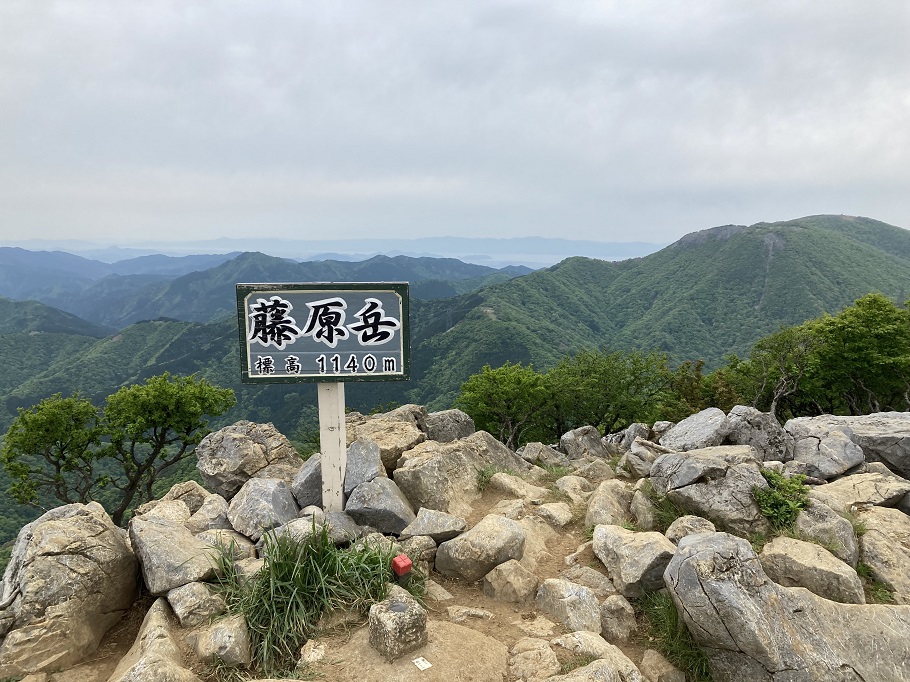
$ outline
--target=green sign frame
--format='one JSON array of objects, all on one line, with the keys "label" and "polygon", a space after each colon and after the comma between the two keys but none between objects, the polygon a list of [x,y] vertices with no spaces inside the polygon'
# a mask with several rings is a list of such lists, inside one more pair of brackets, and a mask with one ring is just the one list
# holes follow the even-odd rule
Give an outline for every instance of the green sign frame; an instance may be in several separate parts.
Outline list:
[{"label": "green sign frame", "polygon": [[244,283],[236,285],[236,294],[241,364],[241,380],[244,384],[349,382],[410,380],[410,351],[409,286],[407,282],[343,283],[313,282],[309,283]]}]

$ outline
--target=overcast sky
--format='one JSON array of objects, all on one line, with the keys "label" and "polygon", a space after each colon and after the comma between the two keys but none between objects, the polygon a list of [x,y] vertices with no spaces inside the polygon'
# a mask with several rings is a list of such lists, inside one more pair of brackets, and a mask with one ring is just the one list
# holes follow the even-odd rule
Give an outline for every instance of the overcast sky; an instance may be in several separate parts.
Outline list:
[{"label": "overcast sky", "polygon": [[507,237],[532,235],[601,240],[669,242],[690,231],[722,224],[783,220],[818,213],[865,215],[910,229],[910,3],[905,0],[717,1],[514,2],[487,0],[388,2],[121,0],[1,0],[0,5],[0,243],[32,238],[87,239],[124,245],[152,241],[258,236],[302,239],[450,235]]}]

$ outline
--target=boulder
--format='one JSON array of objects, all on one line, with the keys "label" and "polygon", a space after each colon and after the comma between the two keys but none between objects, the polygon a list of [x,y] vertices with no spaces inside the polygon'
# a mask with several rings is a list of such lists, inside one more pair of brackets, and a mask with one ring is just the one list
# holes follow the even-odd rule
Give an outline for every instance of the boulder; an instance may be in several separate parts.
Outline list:
[{"label": "boulder", "polygon": [[360,525],[373,527],[383,533],[399,534],[417,518],[408,500],[402,493],[393,480],[382,477],[361,484],[354,489],[345,507],[345,512]]},{"label": "boulder", "polygon": [[275,478],[252,478],[246,482],[229,504],[228,518],[234,529],[254,541],[258,541],[266,530],[283,525],[296,518],[299,511],[290,487],[284,480]]},{"label": "boulder", "polygon": [[[657,526],[657,509],[644,489],[641,486],[637,485],[631,501],[629,509],[630,515],[637,529],[649,531],[654,530]],[[649,485],[646,479],[642,479],[638,482]]]},{"label": "boulder", "polygon": [[277,478],[290,483],[303,463],[291,444],[271,423],[259,424],[247,421],[239,421],[234,424],[207,435],[196,448],[197,467],[206,486],[229,501],[249,479],[254,477]]},{"label": "boulder", "polygon": [[518,560],[512,559],[497,566],[484,576],[483,583],[483,592],[487,596],[504,601],[522,603],[527,601],[535,596],[539,582],[538,577],[523,567]]},{"label": "boulder", "polygon": [[874,473],[865,473],[846,476],[822,486],[813,487],[809,494],[811,499],[822,502],[837,512],[847,512],[857,507],[878,506],[895,506],[910,490],[910,482],[901,478]]},{"label": "boulder", "polygon": [[410,558],[415,565],[422,564],[428,567],[434,565],[437,548],[437,544],[430,536],[415,536],[404,540],[400,543],[404,552]]},{"label": "boulder", "polygon": [[344,480],[344,494],[348,497],[358,485],[372,480],[378,477],[388,477],[381,459],[379,446],[375,442],[368,440],[357,440],[348,446],[346,456],[346,466]]},{"label": "boulder", "polygon": [[764,546],[759,558],[766,575],[775,582],[786,587],[803,587],[824,598],[843,603],[864,604],[865,600],[862,582],[854,569],[823,548],[815,544],[787,537],[781,536]]},{"label": "boulder", "polygon": [[100,505],[91,503],[87,505],[71,504],[51,510],[22,528],[17,537],[4,577],[0,598],[6,606],[1,612],[3,628],[0,632],[0,678],[18,677],[27,673],[58,670],[79,662],[97,649],[102,637],[123,615],[133,602],[137,592],[136,559],[123,533],[114,524]]},{"label": "boulder", "polygon": [[797,441],[794,450],[793,460],[806,464],[804,471],[805,475],[824,480],[832,479],[846,472],[864,462],[864,455],[862,449],[851,440],[849,430],[833,430],[820,437],[806,436]]},{"label": "boulder", "polygon": [[585,519],[585,526],[588,527],[600,524],[621,524],[630,520],[630,509],[633,493],[628,484],[618,479],[610,479],[599,484],[588,502],[588,507]]},{"label": "boulder", "polygon": [[222,496],[215,494],[210,494],[202,503],[185,524],[190,533],[196,534],[209,530],[226,529],[231,529],[232,527],[227,517],[228,503]]},{"label": "boulder", "polygon": [[152,506],[147,506],[145,512],[141,514],[134,514],[135,517],[157,518],[171,520],[184,525],[189,521],[191,515],[188,506],[181,500],[163,500],[155,502]]},{"label": "boulder", "polygon": [[812,436],[818,438],[833,430],[842,430],[845,426],[849,431],[851,440],[861,448],[867,461],[884,463],[889,469],[910,480],[910,412],[884,412],[859,416],[840,416],[824,415],[817,417],[807,417],[792,419],[786,423],[785,428],[797,441],[808,436]]},{"label": "boulder", "polygon": [[855,568],[858,560],[858,545],[852,523],[835,512],[828,506],[818,501],[812,501],[810,505],[799,512],[795,525],[795,529],[799,537],[822,545],[838,558],[851,566]]},{"label": "boulder", "polygon": [[711,407],[688,417],[678,423],[666,432],[659,440],[659,444],[676,452],[680,452],[720,445],[728,434],[730,427],[726,416],[723,411],[717,408]]},{"label": "boulder", "polygon": [[630,449],[633,442],[639,438],[646,441],[650,439],[651,429],[648,424],[642,423],[633,423],[621,432],[621,438],[617,444],[624,450]]},{"label": "boulder", "polygon": [[897,604],[910,605],[910,517],[899,510],[879,507],[873,507],[859,513],[859,519],[866,527],[866,532],[859,538],[860,550],[860,560],[872,570],[872,577],[886,585]]},{"label": "boulder", "polygon": [[599,483],[603,481],[615,478],[616,474],[606,461],[599,459],[595,459],[585,464],[583,460],[577,460],[572,463],[576,465],[575,475],[582,477],[594,483]]},{"label": "boulder", "polygon": [[700,533],[711,533],[716,532],[715,525],[708,520],[698,516],[690,515],[685,515],[674,520],[666,530],[665,535],[673,544],[678,544],[681,539],[689,535]]},{"label": "boulder", "polygon": [[166,600],[162,598],[155,601],[147,613],[134,643],[128,653],[120,661],[107,682],[201,682],[200,678],[190,671],[183,667],[183,653],[175,635],[176,626],[174,616]]},{"label": "boulder", "polygon": [[529,463],[538,465],[544,467],[565,467],[569,466],[570,462],[569,458],[563,453],[557,450],[552,447],[539,442],[531,442],[521,447],[516,453]]},{"label": "boulder", "polygon": [[521,559],[524,552],[525,540],[525,531],[516,521],[500,516],[491,514],[486,516],[472,529],[453,539],[439,544],[436,557],[436,570],[449,577],[460,577],[469,582],[481,579],[495,567],[511,559]]},{"label": "boulder", "polygon": [[559,450],[566,454],[569,460],[575,460],[590,456],[603,458],[608,456],[599,432],[594,426],[585,426],[569,431],[561,436],[559,444]]},{"label": "boulder", "polygon": [[627,599],[621,595],[611,595],[606,598],[601,605],[600,610],[601,634],[603,638],[610,642],[621,641],[627,641],[637,628],[637,624],[634,609]]},{"label": "boulder", "polygon": [[363,535],[363,531],[361,527],[354,519],[344,512],[329,512],[325,514],[324,525],[327,526],[329,535],[335,545],[340,546],[347,546],[359,538]]},{"label": "boulder", "polygon": [[245,536],[232,530],[218,529],[204,531],[195,535],[196,538],[229,555],[235,560],[243,558],[256,557],[256,552],[255,545]]},{"label": "boulder", "polygon": [[443,512],[421,507],[418,511],[416,517],[400,534],[400,539],[406,539],[415,536],[430,536],[437,544],[454,538],[461,534],[467,528],[465,519]]},{"label": "boulder", "polygon": [[207,665],[218,665],[228,667],[248,667],[251,660],[251,648],[248,628],[245,618],[241,615],[233,615],[217,621],[202,629],[196,640],[195,648],[197,657]]},{"label": "boulder", "polygon": [[651,682],[686,682],[686,676],[683,672],[672,665],[664,656],[654,649],[647,649],[644,653],[639,668],[640,672]]},{"label": "boulder", "polygon": [[596,631],[577,631],[551,640],[552,644],[563,648],[580,656],[598,659],[588,665],[577,669],[567,675],[549,678],[549,680],[563,680],[599,682],[603,681],[618,682],[645,682],[638,669],[631,660],[626,657],[619,648],[605,641]]},{"label": "boulder", "polygon": [[559,478],[553,484],[556,489],[567,496],[572,505],[578,505],[587,504],[595,487],[590,481],[583,477],[575,475],[568,475]]},{"label": "boulder", "polygon": [[[755,462],[722,448],[710,448],[683,453],[663,455],[656,460],[651,470],[651,483],[657,493],[666,496],[679,507],[695,515],[705,517],[728,530],[743,536],[770,532],[770,524],[762,514],[753,496],[753,488],[767,488],[768,485]],[[742,459],[742,464],[731,464],[728,460],[735,461]],[[729,446],[733,448],[745,447],[754,452],[749,446]]]},{"label": "boulder", "polygon": [[910,607],[842,604],[821,598],[806,589],[781,587],[768,578],[749,543],[726,532],[685,537],[666,570],[665,582],[686,625],[710,661],[714,682],[756,682],[828,680],[862,680],[866,682],[910,679]]},{"label": "boulder", "polygon": [[569,568],[560,573],[560,577],[583,586],[587,587],[592,590],[598,599],[604,599],[617,593],[616,589],[609,577],[603,573],[589,566],[585,566],[575,563]]},{"label": "boulder", "polygon": [[534,513],[551,525],[562,528],[573,521],[574,515],[570,506],[563,502],[557,502],[553,503],[546,503],[538,506]]},{"label": "boulder", "polygon": [[181,626],[187,628],[209,622],[212,618],[223,614],[227,609],[224,599],[209,588],[207,584],[199,582],[192,582],[168,592],[167,599]]},{"label": "boulder", "polygon": [[652,464],[660,455],[672,452],[670,449],[638,437],[630,445],[629,451],[626,455],[625,460],[626,469],[636,477],[639,478],[649,477]]},{"label": "boulder", "polygon": [[749,445],[754,447],[762,461],[787,461],[793,458],[794,444],[793,437],[784,429],[773,415],[762,412],[753,407],[740,405],[735,407],[727,414],[727,420],[729,431],[725,439],[726,443],[737,445]]},{"label": "boulder", "polygon": [[315,534],[322,530],[322,524],[316,524],[312,518],[296,518],[283,525],[265,531],[259,540],[256,545],[256,551],[261,557],[265,552],[266,543],[274,541],[282,537],[287,537],[300,542],[305,541]]},{"label": "boulder", "polygon": [[457,408],[429,413],[425,419],[427,439],[439,442],[450,442],[470,436],[476,431],[474,420],[468,415]]},{"label": "boulder", "polygon": [[146,586],[152,595],[161,596],[173,589],[191,582],[206,580],[214,576],[218,552],[211,544],[195,537],[181,524],[165,519],[140,517],[131,519],[129,526],[129,539],[141,566]]},{"label": "boulder", "polygon": [[617,590],[626,597],[640,597],[643,593],[659,589],[663,584],[663,572],[676,550],[675,546],[663,534],[655,532],[633,532],[616,525],[599,525],[594,528],[593,543],[593,550],[598,559],[603,563]]},{"label": "boulder", "polygon": [[425,507],[464,517],[470,516],[473,503],[481,497],[477,488],[477,472],[490,466],[499,471],[509,471],[519,473],[529,470],[530,465],[486,432],[480,431],[468,437],[450,443],[424,442],[404,454],[393,476],[395,482],[415,508]]},{"label": "boulder", "polygon": [[191,515],[197,513],[207,499],[213,495],[195,481],[190,480],[175,484],[161,499],[160,502],[164,502],[174,500],[179,500],[185,503]]},{"label": "boulder", "polygon": [[291,491],[299,507],[304,508],[308,506],[322,506],[322,482],[321,453],[316,453],[309,457],[293,478],[291,484]]},{"label": "boulder", "polygon": [[600,608],[597,598],[591,589],[563,579],[550,578],[543,581],[538,588],[536,596],[536,604],[538,609],[556,620],[570,630],[584,630],[596,632],[600,632]]},{"label": "boulder", "polygon": [[[394,471],[397,466],[398,460],[404,452],[412,449],[420,443],[426,440],[426,435],[413,421],[405,420],[378,418],[373,418],[356,427],[355,433],[357,441],[365,439],[373,442],[379,447],[382,464],[389,472]],[[351,435],[348,439],[350,444]]]},{"label": "boulder", "polygon": [[534,504],[542,504],[543,500],[549,495],[549,490],[531,484],[516,476],[501,472],[498,472],[492,476],[489,482],[488,487],[492,490],[502,493],[506,496],[523,499]]},{"label": "boulder", "polygon": [[517,641],[510,651],[509,670],[512,677],[518,680],[534,681],[547,679],[560,671],[561,665],[555,653],[545,639],[526,637]]}]

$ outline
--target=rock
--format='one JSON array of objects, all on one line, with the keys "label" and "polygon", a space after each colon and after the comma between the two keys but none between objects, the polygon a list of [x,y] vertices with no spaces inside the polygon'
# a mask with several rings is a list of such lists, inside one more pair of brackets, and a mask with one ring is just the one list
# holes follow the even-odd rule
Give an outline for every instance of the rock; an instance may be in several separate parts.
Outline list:
[{"label": "rock", "polygon": [[552,538],[556,537],[556,532],[544,521],[536,515],[527,515],[517,521],[519,525],[525,532],[525,542],[523,554],[520,560],[523,567],[533,573],[537,572],[539,563],[554,557],[547,549],[547,542]]},{"label": "rock", "polygon": [[483,609],[453,605],[446,608],[446,610],[449,620],[454,623],[463,623],[469,619],[488,620],[492,619],[494,614],[491,612]]},{"label": "rock", "polygon": [[598,559],[603,563],[617,590],[626,597],[639,597],[642,593],[662,588],[663,583],[663,572],[676,550],[675,546],[662,534],[655,532],[634,532],[615,525],[599,525],[594,528],[593,550]]},{"label": "rock", "polygon": [[466,438],[449,443],[424,442],[404,454],[393,476],[395,481],[414,508],[425,507],[464,517],[470,516],[473,503],[481,497],[477,487],[477,472],[487,467],[520,473],[529,469],[530,465],[487,433],[480,431]]},{"label": "rock", "polygon": [[588,503],[588,508],[585,518],[585,526],[589,527],[600,524],[619,524],[630,521],[629,510],[633,494],[627,484],[617,479],[611,479],[598,485]]},{"label": "rock", "polygon": [[567,475],[556,480],[553,485],[558,490],[566,495],[572,505],[579,505],[586,504],[590,498],[595,487],[592,483],[585,478],[575,475]]},{"label": "rock", "polygon": [[597,598],[589,588],[563,579],[550,578],[543,581],[538,588],[536,596],[536,603],[539,610],[552,617],[567,628],[571,630],[584,630],[600,632],[600,608]]},{"label": "rock", "polygon": [[560,577],[583,586],[587,587],[592,590],[598,599],[602,599],[617,594],[616,589],[609,577],[597,570],[588,566],[584,566],[575,564],[560,573]]},{"label": "rock", "polygon": [[658,439],[668,431],[675,425],[674,422],[663,420],[654,423],[651,428],[651,433],[654,439]]},{"label": "rock", "polygon": [[[612,659],[598,659],[587,665],[575,669],[565,675],[560,675],[547,678],[549,682],[645,682],[634,665],[618,648],[615,654],[625,660],[621,665]],[[628,662],[632,669],[627,672],[621,672],[627,669],[624,662]]]},{"label": "rock", "polygon": [[297,518],[298,508],[289,486],[284,480],[273,478],[251,478],[236,494],[229,504],[228,518],[234,529],[257,542],[265,531],[284,524]]},{"label": "rock", "polygon": [[601,435],[594,426],[584,426],[570,431],[561,436],[559,444],[559,450],[566,454],[569,460],[576,460],[590,455],[601,458],[609,456],[603,445]]},{"label": "rock", "polygon": [[193,582],[167,592],[167,599],[182,627],[191,627],[205,623],[222,614],[227,610],[226,604],[221,596],[213,592],[205,583]]},{"label": "rock", "polygon": [[251,477],[278,478],[289,484],[304,463],[286,438],[271,423],[259,424],[247,421],[238,421],[234,425],[223,428],[206,436],[195,449],[198,469],[206,486],[229,501]]},{"label": "rock", "polygon": [[326,658],[326,645],[323,643],[318,643],[314,640],[310,640],[301,647],[301,655],[298,667],[303,667],[303,664],[309,665],[321,662]]},{"label": "rock", "polygon": [[404,551],[400,544],[378,532],[372,532],[365,535],[356,541],[353,546],[354,549],[370,548],[385,553],[391,553],[394,557],[400,554]]},{"label": "rock", "polygon": [[836,557],[855,568],[858,560],[858,546],[856,536],[852,524],[821,502],[813,501],[810,505],[799,512],[795,525],[795,529],[800,538],[818,543],[833,553]]},{"label": "rock", "polygon": [[174,636],[175,623],[173,614],[165,599],[161,598],[156,600],[145,616],[135,641],[128,653],[123,657],[107,682],[201,682],[197,676],[183,667],[183,653]]},{"label": "rock", "polygon": [[516,642],[510,652],[512,656],[509,661],[509,671],[512,677],[518,680],[536,681],[548,678],[560,671],[561,665],[558,659],[546,640],[536,638],[526,637]]},{"label": "rock", "polygon": [[512,500],[502,500],[496,504],[490,509],[489,513],[499,515],[516,521],[524,518],[529,509],[529,505],[524,500],[518,499]]},{"label": "rock", "polygon": [[637,478],[644,478],[649,476],[651,468],[655,459],[661,455],[670,453],[672,450],[651,442],[638,436],[631,444],[625,459],[626,469]]},{"label": "rock", "polygon": [[3,610],[6,631],[0,647],[0,678],[16,678],[30,672],[53,671],[73,665],[94,652],[105,634],[131,606],[137,592],[136,559],[125,538],[100,505],[92,503],[66,505],[49,511],[22,528],[17,537],[4,577],[0,599],[9,605]]},{"label": "rock", "polygon": [[766,575],[777,583],[787,587],[803,587],[824,598],[843,603],[864,604],[865,600],[862,583],[855,570],[823,548],[812,543],[781,536],[766,544],[759,557]]},{"label": "rock", "polygon": [[373,442],[379,447],[381,460],[387,471],[394,471],[401,455],[426,440],[426,434],[410,421],[404,421],[381,419],[371,419],[356,428],[356,435],[358,440],[366,439]]},{"label": "rock", "polygon": [[243,558],[256,557],[256,552],[255,545],[247,538],[241,534],[231,530],[216,529],[212,530],[204,531],[195,535],[196,539],[200,540],[231,556],[234,561]]},{"label": "rock", "polygon": [[690,416],[678,423],[666,432],[659,440],[659,444],[676,452],[680,452],[720,445],[729,432],[730,426],[726,416],[721,409],[711,407]]},{"label": "rock", "polygon": [[234,615],[215,622],[203,629],[196,640],[196,654],[201,661],[210,665],[217,665],[229,667],[248,667],[251,660],[251,654],[249,634],[246,622],[242,615]]},{"label": "rock", "polygon": [[213,494],[207,497],[196,511],[185,524],[188,530],[195,535],[204,531],[222,529],[231,531],[232,527],[227,517],[228,503],[221,495]]},{"label": "rock", "polygon": [[892,593],[894,600],[897,604],[910,605],[910,526],[910,517],[898,510],[878,507],[873,507],[859,513],[860,520],[866,527],[866,532],[859,538],[860,550],[860,560],[870,568],[875,579],[885,584]]},{"label": "rock", "polygon": [[194,481],[188,480],[174,485],[161,499],[162,502],[166,501],[177,500],[181,501],[185,503],[191,515],[197,513],[203,505],[207,499],[214,495]]},{"label": "rock", "polygon": [[369,613],[369,644],[390,662],[426,644],[428,640],[427,627],[427,611],[404,590],[399,589],[390,595],[385,601],[371,606]]},{"label": "rock", "polygon": [[241,583],[245,583],[256,576],[264,566],[264,559],[245,558],[234,562],[234,566]]},{"label": "rock", "polygon": [[564,559],[564,564],[570,567],[577,566],[582,561],[594,561],[593,548],[593,541],[588,541],[578,546],[574,552],[567,555]]},{"label": "rock", "polygon": [[714,524],[708,520],[698,516],[690,515],[685,515],[672,522],[665,533],[665,535],[672,543],[677,544],[684,537],[692,534],[717,532]]},{"label": "rock", "polygon": [[[549,680],[588,680],[597,681],[606,680],[620,682],[645,682],[634,663],[625,656],[619,648],[607,642],[597,632],[587,631],[577,631],[552,640],[551,643],[581,656],[594,657],[598,660],[582,668],[578,668],[567,676],[554,677]],[[588,671],[577,677],[572,677],[580,671]],[[601,667],[597,664],[606,664]]]},{"label": "rock", "polygon": [[793,458],[805,464],[805,475],[825,480],[831,479],[844,473],[864,462],[864,455],[862,449],[850,440],[850,434],[840,430],[833,430],[819,438],[807,435],[796,442]]},{"label": "rock", "polygon": [[359,524],[373,527],[384,533],[399,534],[410,524],[416,520],[416,516],[408,500],[402,493],[393,480],[386,478],[376,478],[358,486],[351,494],[345,506],[345,512]]},{"label": "rock", "polygon": [[[575,472],[575,475],[582,477],[593,483],[599,483],[603,481],[615,478],[616,474],[607,462],[596,458],[595,460],[578,467]],[[584,460],[575,460],[575,465],[580,464]]]},{"label": "rock", "polygon": [[545,467],[565,467],[569,466],[570,462],[569,458],[563,453],[551,447],[538,442],[531,442],[520,448],[517,452],[524,460],[530,463]]},{"label": "rock", "polygon": [[794,446],[794,439],[771,414],[762,412],[753,407],[740,405],[733,408],[727,416],[729,431],[725,439],[726,443],[737,445],[749,445],[754,447],[762,461],[787,461],[793,458]]},{"label": "rock", "polygon": [[308,506],[322,506],[322,484],[321,453],[315,453],[308,459],[295,475],[291,483],[291,491],[299,507],[304,508]]},{"label": "rock", "polygon": [[695,515],[706,517],[722,527],[743,536],[770,532],[770,525],[762,514],[752,494],[755,487],[764,489],[768,486],[756,463],[749,461],[739,464],[730,464],[725,458],[738,459],[734,454],[718,453],[719,448],[677,454],[663,455],[656,460],[651,470],[651,483],[657,493],[666,496],[679,507]]},{"label": "rock", "polygon": [[640,672],[651,682],[686,682],[686,675],[680,670],[674,667],[664,656],[654,649],[647,649],[643,655],[642,661],[639,667]]},{"label": "rock", "polygon": [[471,417],[459,409],[449,409],[428,414],[426,418],[426,432],[428,440],[447,443],[467,437],[475,433],[475,424]]},{"label": "rock", "polygon": [[352,518],[344,512],[327,512],[324,518],[324,525],[327,526],[329,535],[336,546],[347,546],[361,537],[363,533],[360,525]]},{"label": "rock", "polygon": [[161,596],[173,589],[191,582],[204,581],[214,576],[218,552],[208,543],[195,537],[181,524],[164,519],[139,517],[131,519],[129,526],[129,537],[134,551],[139,560],[146,586],[152,595]]},{"label": "rock", "polygon": [[522,603],[527,601],[535,596],[539,581],[537,576],[524,568],[517,560],[512,559],[497,566],[484,576],[483,583],[483,591],[486,596],[509,602]]},{"label": "rock", "polygon": [[322,526],[316,524],[312,518],[295,518],[287,523],[272,529],[265,531],[259,540],[256,545],[256,551],[261,555],[265,555],[267,543],[273,543],[279,538],[284,537],[288,537],[300,542],[306,541],[312,536],[322,530]]},{"label": "rock", "polygon": [[512,622],[511,624],[516,626],[520,630],[531,637],[551,637],[557,626],[555,623],[539,615],[530,620],[526,620],[522,618]]},{"label": "rock", "polygon": [[401,541],[401,546],[403,551],[412,561],[415,565],[422,562],[432,566],[435,560],[435,556],[437,551],[437,545],[430,536],[415,536]]},{"label": "rock", "polygon": [[821,598],[804,589],[782,587],[768,579],[748,542],[725,532],[685,537],[665,573],[666,584],[690,632],[708,657],[714,682],[793,680],[901,680],[910,678],[910,638],[906,637],[910,623],[910,607],[841,604]]},{"label": "rock", "polygon": [[601,625],[600,632],[603,638],[610,642],[621,641],[627,641],[637,628],[637,624],[634,609],[627,599],[621,595],[611,595],[604,600],[600,608],[600,621]]},{"label": "rock", "polygon": [[[640,486],[636,486],[629,509],[630,515],[634,521],[636,527],[640,530],[650,531],[655,529],[657,524],[657,510],[655,506],[651,501],[648,495]],[[642,479],[639,483],[647,483],[647,479]]]},{"label": "rock", "polygon": [[447,601],[453,599],[454,599],[453,595],[446,590],[439,584],[432,580],[428,579],[425,584],[426,592],[426,597],[434,601],[439,602]]},{"label": "rock", "polygon": [[495,567],[511,559],[521,559],[524,552],[526,535],[524,530],[516,521],[500,516],[491,514],[484,517],[474,528],[455,538],[439,545],[436,557],[436,570],[449,577],[460,577],[469,582],[481,579]]},{"label": "rock", "polygon": [[298,512],[298,519],[304,519],[309,521],[317,526],[321,526],[324,525],[326,516],[321,507],[314,505],[306,506]]},{"label": "rock", "polygon": [[801,439],[810,436],[818,438],[833,430],[849,429],[850,437],[863,451],[866,460],[872,462],[882,462],[902,477],[910,479],[910,412],[884,412],[852,417],[825,415],[818,417],[808,417],[792,419],[786,423],[785,428],[797,442]]},{"label": "rock", "polygon": [[541,504],[534,513],[551,525],[561,528],[572,522],[574,515],[569,505],[563,502]]},{"label": "rock", "polygon": [[416,517],[400,534],[401,539],[417,536],[429,536],[437,543],[444,542],[460,535],[467,528],[465,519],[443,512],[421,507],[418,511]]},{"label": "rock", "polygon": [[520,478],[506,473],[499,472],[493,475],[489,483],[488,487],[492,490],[498,491],[508,496],[523,499],[535,504],[540,504],[549,494],[548,490],[528,483]]},{"label": "rock", "polygon": [[642,423],[633,423],[620,433],[621,438],[619,439],[617,444],[624,450],[630,449],[634,441],[639,438],[646,441],[650,439],[651,429],[648,424]]},{"label": "rock", "polygon": [[148,507],[144,513],[133,515],[149,518],[155,518],[171,520],[181,524],[186,524],[189,520],[191,515],[186,503],[180,500],[161,500]]},{"label": "rock", "polygon": [[876,506],[895,506],[910,490],[910,481],[877,473],[867,473],[847,476],[822,486],[814,487],[809,494],[810,498],[821,502],[838,512],[850,511],[853,507]]},{"label": "rock", "polygon": [[[358,485],[372,480],[378,477],[387,477],[386,470],[381,459],[379,446],[375,442],[368,440],[357,440],[347,448],[345,477],[344,478],[344,494],[348,497]],[[320,475],[320,488],[321,486],[321,473]]]}]

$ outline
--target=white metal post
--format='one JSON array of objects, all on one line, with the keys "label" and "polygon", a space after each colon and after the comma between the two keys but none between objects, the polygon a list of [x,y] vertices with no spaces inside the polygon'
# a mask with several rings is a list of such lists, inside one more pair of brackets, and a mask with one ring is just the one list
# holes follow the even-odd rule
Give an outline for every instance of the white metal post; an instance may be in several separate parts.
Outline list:
[{"label": "white metal post", "polygon": [[343,495],[343,485],[346,468],[346,449],[345,398],[343,382],[325,382],[317,384],[319,417],[322,478],[322,498],[325,511],[343,511],[344,502]]}]

